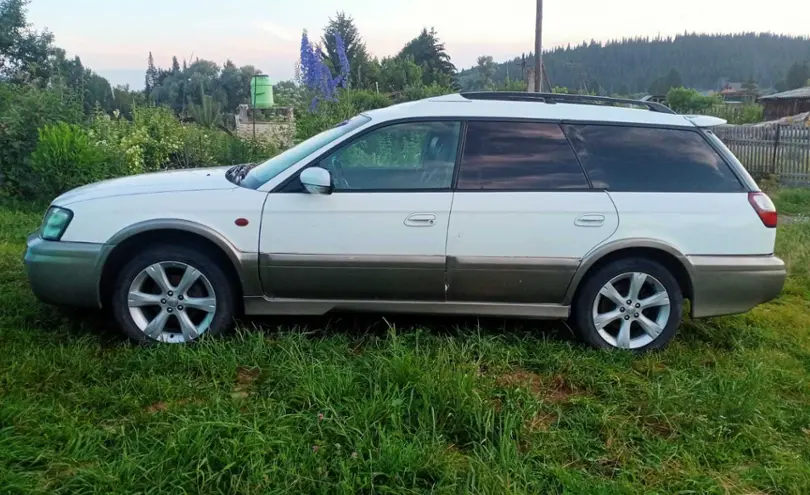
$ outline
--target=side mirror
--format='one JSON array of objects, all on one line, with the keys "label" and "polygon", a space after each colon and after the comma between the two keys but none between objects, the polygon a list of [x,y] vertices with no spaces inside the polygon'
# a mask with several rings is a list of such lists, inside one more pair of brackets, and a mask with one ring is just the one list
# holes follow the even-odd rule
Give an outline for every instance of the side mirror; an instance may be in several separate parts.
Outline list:
[{"label": "side mirror", "polygon": [[299,178],[307,191],[312,194],[332,194],[332,181],[330,172],[323,168],[319,167],[311,167],[301,171]]}]

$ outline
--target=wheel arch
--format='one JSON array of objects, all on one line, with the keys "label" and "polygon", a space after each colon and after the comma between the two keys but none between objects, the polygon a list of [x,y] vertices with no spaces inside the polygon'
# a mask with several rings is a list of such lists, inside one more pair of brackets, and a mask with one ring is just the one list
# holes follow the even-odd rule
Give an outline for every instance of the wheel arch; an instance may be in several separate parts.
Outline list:
[{"label": "wheel arch", "polygon": [[624,239],[606,244],[595,249],[585,256],[575,273],[567,290],[563,304],[570,305],[574,302],[583,282],[588,276],[607,264],[617,260],[632,257],[638,257],[651,259],[660,263],[670,271],[676,279],[685,298],[691,301],[694,295],[693,284],[694,275],[692,266],[686,256],[673,246],[665,242],[652,239]]},{"label": "wheel arch", "polygon": [[254,253],[246,253],[238,250],[223,235],[211,228],[192,221],[176,219],[161,219],[146,221],[134,224],[116,233],[105,244],[110,247],[101,261],[101,275],[99,281],[99,293],[102,306],[107,306],[116,274],[126,261],[131,253],[157,243],[176,243],[201,248],[220,262],[234,284],[240,303],[245,295],[253,295],[262,291],[258,276],[258,256]]}]

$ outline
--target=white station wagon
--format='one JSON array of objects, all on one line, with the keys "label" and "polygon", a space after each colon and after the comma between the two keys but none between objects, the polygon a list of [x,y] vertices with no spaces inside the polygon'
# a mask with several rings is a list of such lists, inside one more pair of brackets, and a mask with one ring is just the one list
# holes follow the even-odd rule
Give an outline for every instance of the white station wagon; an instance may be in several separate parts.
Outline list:
[{"label": "white station wagon", "polygon": [[69,191],[53,201],[39,230],[30,236],[25,259],[30,284],[40,300],[62,305],[110,309],[124,333],[141,342],[185,343],[229,329],[235,315],[316,315],[336,310],[569,319],[581,340],[595,347],[643,350],[664,347],[674,336],[688,298],[693,318],[739,313],[777,297],[785,281],[784,263],[774,255],[777,215],[773,204],[710,128],[725,122],[714,117],[678,115],[657,103],[569,95],[483,92],[442,96],[363,113],[260,164],[154,173],[105,181]]}]

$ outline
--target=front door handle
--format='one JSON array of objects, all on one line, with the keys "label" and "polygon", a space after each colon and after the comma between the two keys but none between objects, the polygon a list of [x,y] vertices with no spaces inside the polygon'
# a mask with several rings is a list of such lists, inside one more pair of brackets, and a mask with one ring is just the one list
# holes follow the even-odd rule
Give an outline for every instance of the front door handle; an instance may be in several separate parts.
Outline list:
[{"label": "front door handle", "polygon": [[600,227],[604,224],[605,220],[605,216],[600,214],[583,214],[578,217],[575,221],[575,226],[586,227]]},{"label": "front door handle", "polygon": [[404,224],[411,227],[429,227],[434,225],[436,221],[436,215],[429,213],[415,213],[410,215],[405,219]]}]

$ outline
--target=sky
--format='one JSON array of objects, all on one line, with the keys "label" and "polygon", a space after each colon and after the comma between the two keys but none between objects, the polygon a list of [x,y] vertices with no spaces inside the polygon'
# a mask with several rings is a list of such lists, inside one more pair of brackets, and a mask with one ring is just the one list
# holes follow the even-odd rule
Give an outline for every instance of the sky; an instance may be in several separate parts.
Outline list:
[{"label": "sky", "polygon": [[[157,66],[170,67],[173,54],[180,59],[202,58],[222,63],[229,58],[239,65],[253,64],[276,81],[292,78],[299,51],[302,30],[307,29],[311,39],[319,37],[330,16],[341,10],[352,16],[371,54],[380,57],[396,54],[406,42],[417,36],[423,27],[434,27],[458,69],[474,66],[479,55],[492,55],[497,62],[534,50],[535,0],[337,0],[33,0],[29,7],[29,21],[37,29],[48,28],[55,36],[55,43],[115,84],[130,84],[133,89],[142,89],[148,54],[151,50]],[[696,0],[663,1],[659,0],[546,0],[544,4],[543,43],[545,48],[594,39],[599,41],[634,36],[674,35],[685,32],[720,33],[751,31],[810,36],[810,0],[773,0],[752,4]]]}]

